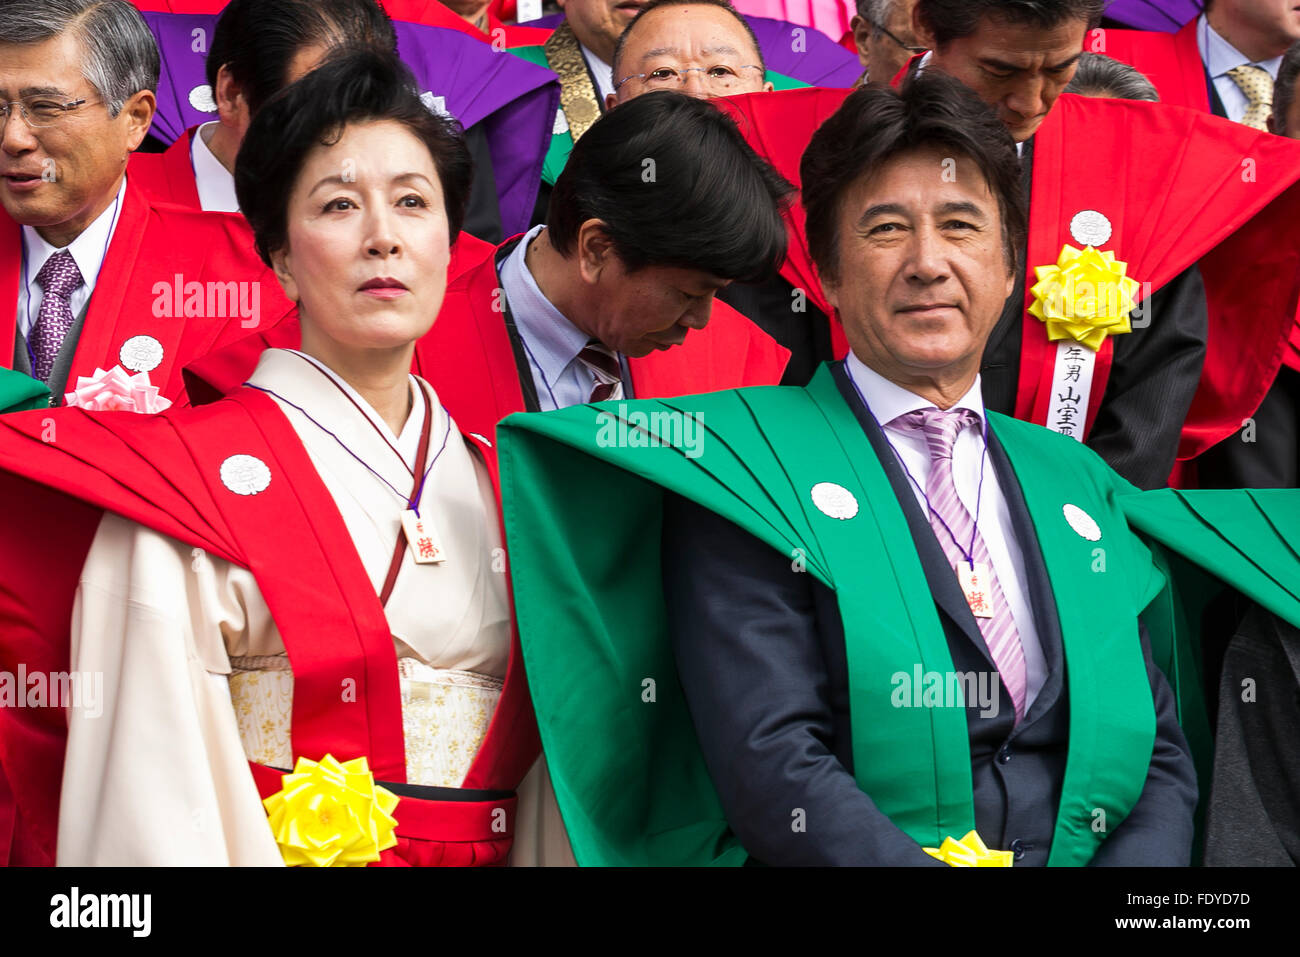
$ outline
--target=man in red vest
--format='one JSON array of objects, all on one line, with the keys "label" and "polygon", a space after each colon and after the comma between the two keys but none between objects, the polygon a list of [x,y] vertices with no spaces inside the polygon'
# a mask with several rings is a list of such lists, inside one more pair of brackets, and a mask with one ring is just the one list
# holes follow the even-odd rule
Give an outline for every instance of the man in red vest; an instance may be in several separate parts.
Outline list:
[{"label": "man in red vest", "polygon": [[[1285,120],[1274,107],[1274,89],[1286,50],[1300,39],[1300,10],[1287,0],[1206,0],[1204,12],[1175,33],[1119,30],[1096,31],[1084,45],[1135,66],[1155,84],[1163,102],[1208,112],[1257,129],[1277,129]],[[1230,487],[1295,487],[1300,481],[1300,334],[1294,334],[1274,383],[1264,400],[1238,434],[1211,449],[1198,463],[1201,483]]]},{"label": "man in red vest", "polygon": [[128,156],[142,141],[153,118],[159,61],[153,38],[136,9],[121,1],[64,3],[60,17],[38,0],[14,0],[0,19],[0,326],[0,362],[48,384],[56,404],[68,386],[118,365],[131,374],[145,373],[166,399],[184,401],[180,370],[185,363],[216,347],[278,322],[290,309],[272,273],[256,260],[245,222],[239,217],[193,212],[155,203],[125,176]]},{"label": "man in red vest", "polygon": [[[1102,0],[1063,0],[1030,4],[1016,0],[919,0],[914,23],[931,52],[913,59],[900,79],[931,68],[957,76],[994,108],[1018,141],[1031,215],[1025,271],[988,343],[981,372],[985,401],[991,408],[1045,425],[1087,443],[1130,481],[1148,489],[1166,484],[1177,459],[1189,460],[1229,436],[1255,411],[1274,378],[1290,331],[1297,295],[1295,243],[1277,241],[1296,227],[1300,195],[1285,191],[1300,178],[1300,153],[1289,143],[1205,116],[1143,103],[1060,96],[1072,77],[1086,34],[1101,18]],[[738,115],[748,138],[792,180],[808,137],[845,97],[842,91],[816,90],[734,98],[719,105]],[[801,211],[791,210],[792,250],[781,274],[820,308],[827,309],[802,234]],[[1071,278],[1082,271],[1118,292],[1123,277],[1137,282],[1132,300],[1088,300]]]},{"label": "man in red vest", "polygon": [[[214,23],[192,20],[179,30],[160,29],[157,37],[168,73],[163,82],[180,83],[182,59],[194,56],[191,22],[204,23],[196,29],[211,30],[211,42],[203,62],[206,85],[190,93],[191,99],[209,91],[217,118],[185,130],[163,153],[135,153],[128,170],[149,193],[162,200],[192,208],[239,213],[233,177],[236,156],[251,119],[272,96],[319,65],[324,58],[340,49],[370,48],[395,53],[399,44],[394,24],[375,0],[230,0]],[[466,227],[472,235],[458,243],[453,254],[453,272],[459,272],[459,258],[482,250],[477,236],[500,242],[502,226],[488,137],[481,125],[471,124],[467,136],[477,170]],[[463,44],[476,45],[459,34],[454,34]]]}]

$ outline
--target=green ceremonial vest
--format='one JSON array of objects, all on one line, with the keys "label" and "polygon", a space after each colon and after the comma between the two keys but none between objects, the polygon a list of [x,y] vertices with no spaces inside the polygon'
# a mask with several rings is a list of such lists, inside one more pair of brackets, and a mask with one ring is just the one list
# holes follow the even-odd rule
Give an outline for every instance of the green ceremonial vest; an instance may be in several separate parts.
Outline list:
[{"label": "green ceremonial vest", "polygon": [[[660,517],[663,489],[686,496],[750,532],[835,589],[845,629],[855,774],[859,784],[896,825],[924,847],[974,829],[968,729],[962,707],[895,708],[889,693],[896,673],[953,671],[947,642],[901,507],[860,425],[824,366],[807,388],[765,387],[681,398],[580,406],[553,413],[511,416],[498,428],[502,489],[517,620],[538,722],[558,800],[579,863],[607,865],[742,863],[746,855],[726,823],[703,762],[676,674],[666,629],[660,574]],[[1159,528],[1197,495],[1137,492],[1079,442],[991,412],[989,418],[1023,490],[1057,603],[1063,638],[1070,706],[1069,752],[1048,864],[1084,865],[1134,805],[1144,785],[1154,740],[1154,709],[1138,636],[1138,615],[1143,612],[1157,662],[1165,669],[1203,769],[1208,738],[1195,653],[1186,633],[1186,605],[1166,576],[1172,560],[1132,531],[1129,523],[1199,559],[1218,575],[1227,552],[1255,551],[1256,542],[1235,545],[1183,519],[1172,537]],[[1264,558],[1269,570],[1244,565],[1226,579],[1289,620],[1300,621],[1300,562],[1263,520],[1254,536],[1275,545]],[[857,503],[851,518],[832,518],[814,505],[810,490],[822,482],[842,486]],[[1084,511],[1100,533],[1086,537],[1065,516],[1067,504]],[[1300,512],[1293,496],[1276,498],[1275,509]],[[1221,495],[1219,509],[1234,512],[1234,503]],[[1292,585],[1268,591],[1279,575]]]},{"label": "green ceremonial vest", "polygon": [[26,410],[47,407],[50,393],[45,384],[23,373],[8,368],[0,368],[0,413]]},{"label": "green ceremonial vest", "polygon": [[[549,186],[553,186],[567,162],[575,141],[568,127],[553,134],[544,161],[542,173],[542,181]],[[543,68],[551,69],[552,65],[548,61],[545,45],[534,45],[508,48],[508,52]],[[765,79],[773,84],[775,89],[780,90],[808,87],[806,83],[768,69]],[[565,83],[565,77],[561,75],[561,82]]]}]

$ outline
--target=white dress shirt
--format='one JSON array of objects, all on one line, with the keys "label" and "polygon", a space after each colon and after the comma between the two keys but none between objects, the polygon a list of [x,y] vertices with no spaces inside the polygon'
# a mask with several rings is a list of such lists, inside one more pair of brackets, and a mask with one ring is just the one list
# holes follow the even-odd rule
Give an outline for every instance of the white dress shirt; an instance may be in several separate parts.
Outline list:
[{"label": "white dress shirt", "polygon": [[[970,389],[954,406],[975,412],[979,423],[962,429],[953,448],[953,470],[956,492],[970,514],[975,515],[978,498],[977,528],[987,547],[990,561],[1014,620],[1023,648],[1027,676],[1026,712],[1046,681],[1047,667],[1027,592],[1027,579],[1022,549],[1015,534],[1007,502],[996,472],[984,451],[983,428],[985,417],[979,376]],[[936,408],[933,403],[882,377],[850,353],[845,367],[912,480],[911,484],[920,510],[929,517],[925,493],[932,462],[925,436],[917,431],[888,425],[892,420],[914,410]],[[983,488],[979,488],[982,470]]]},{"label": "white dress shirt", "polygon": [[46,242],[32,226],[21,227],[24,259],[17,300],[17,328],[28,340],[39,315],[44,293],[35,278],[51,255],[64,250],[70,252],[84,281],[68,297],[73,317],[80,315],[90,299],[119,218],[127,183],[124,176],[116,198],[102,213],[67,246],[59,249]]},{"label": "white dress shirt", "polygon": [[[543,294],[526,264],[526,249],[545,227],[537,225],[527,233],[501,265],[500,278],[507,303],[525,347],[541,411],[550,411],[588,402],[597,380],[590,369],[576,357],[592,338],[573,324]],[[624,394],[629,396],[626,369],[620,356],[620,365],[623,369]]]},{"label": "white dress shirt", "polygon": [[597,92],[602,110],[607,96],[614,92],[614,80],[612,74],[612,66],[602,60],[588,48],[580,43],[581,50],[591,73],[596,80]]},{"label": "white dress shirt", "polygon": [[218,121],[212,121],[197,128],[191,140],[191,159],[201,208],[206,211],[240,212],[232,174],[225,168],[211,151],[205,139],[205,131],[216,126]]},{"label": "white dress shirt", "polygon": [[1275,82],[1282,62],[1280,56],[1264,61],[1252,61],[1238,50],[1209,25],[1207,16],[1203,13],[1198,20],[1197,31],[1198,47],[1202,62],[1210,76],[1228,119],[1240,123],[1249,105],[1249,100],[1232,78],[1227,75],[1228,71],[1241,65],[1252,65],[1265,69]]}]

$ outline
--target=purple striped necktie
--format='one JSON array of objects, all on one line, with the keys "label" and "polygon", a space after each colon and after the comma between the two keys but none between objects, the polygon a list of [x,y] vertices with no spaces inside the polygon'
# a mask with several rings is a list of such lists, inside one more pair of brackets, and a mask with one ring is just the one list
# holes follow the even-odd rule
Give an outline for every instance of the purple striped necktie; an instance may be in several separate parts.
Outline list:
[{"label": "purple striped necktie", "polygon": [[33,357],[33,377],[43,382],[47,381],[64,340],[74,321],[70,300],[71,293],[83,283],[83,278],[70,252],[63,250],[50,256],[34,278],[43,293],[37,319],[29,333]]},{"label": "purple striped necktie", "polygon": [[953,449],[957,437],[966,426],[977,424],[978,416],[967,409],[940,410],[932,408],[912,411],[896,418],[890,424],[924,435],[931,459],[931,467],[925,491],[929,504],[929,522],[955,571],[966,559],[965,549],[970,548],[974,563],[983,563],[989,571],[993,608],[993,617],[975,617],[982,635],[1014,704],[1017,722],[1024,717],[1027,680],[1026,664],[1019,634],[990,559],[986,545],[968,510],[957,494],[953,472]]},{"label": "purple striped necktie", "polygon": [[579,353],[577,357],[591,373],[595,384],[587,402],[596,402],[620,399],[624,396],[620,364],[614,352],[594,338]]}]

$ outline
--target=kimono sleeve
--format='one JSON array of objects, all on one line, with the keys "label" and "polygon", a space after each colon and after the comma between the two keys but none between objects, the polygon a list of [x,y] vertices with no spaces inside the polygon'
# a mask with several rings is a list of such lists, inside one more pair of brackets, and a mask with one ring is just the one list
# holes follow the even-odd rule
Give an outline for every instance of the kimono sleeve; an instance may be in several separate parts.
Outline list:
[{"label": "kimono sleeve", "polygon": [[71,626],[71,667],[86,690],[79,705],[68,708],[68,741],[61,794],[57,855],[59,865],[277,865],[282,864],[244,754],[229,691],[226,644],[248,630],[249,618],[267,613],[260,593],[249,572],[111,513],[102,519],[80,578]]}]

